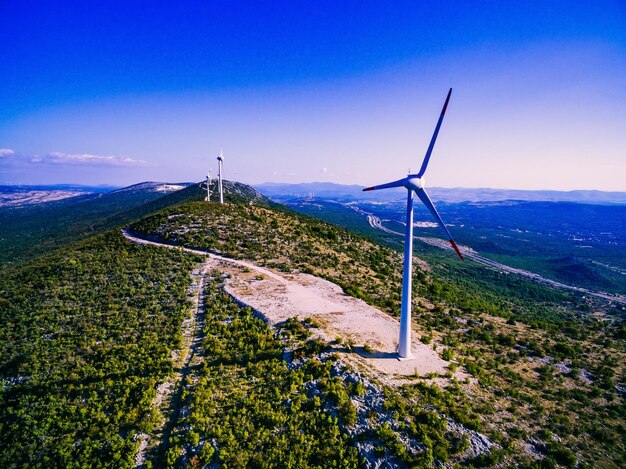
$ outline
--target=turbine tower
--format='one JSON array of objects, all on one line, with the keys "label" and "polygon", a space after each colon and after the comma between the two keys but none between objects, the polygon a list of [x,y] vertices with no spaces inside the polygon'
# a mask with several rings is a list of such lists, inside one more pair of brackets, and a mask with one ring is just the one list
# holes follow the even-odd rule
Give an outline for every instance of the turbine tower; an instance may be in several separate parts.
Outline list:
[{"label": "turbine tower", "polygon": [[211,190],[210,192],[211,176],[211,169],[209,168],[206,180],[206,186],[207,192],[206,201],[209,201],[210,203]]},{"label": "turbine tower", "polygon": [[223,204],[223,190],[222,179],[223,157],[223,153],[221,149],[220,154],[217,158],[218,162],[218,182],[219,200],[220,204]]},{"label": "turbine tower", "polygon": [[448,105],[452,90],[450,88],[420,169],[417,174],[408,174],[405,178],[391,182],[366,188],[362,191],[368,191],[400,187],[406,187],[407,193],[406,228],[405,237],[401,309],[400,330],[398,352],[399,358],[411,358],[411,317],[412,275],[413,229],[413,200],[414,192],[430,212],[444,232],[451,245],[462,261],[463,257],[452,237],[425,190],[425,181],[423,177],[426,170]]}]

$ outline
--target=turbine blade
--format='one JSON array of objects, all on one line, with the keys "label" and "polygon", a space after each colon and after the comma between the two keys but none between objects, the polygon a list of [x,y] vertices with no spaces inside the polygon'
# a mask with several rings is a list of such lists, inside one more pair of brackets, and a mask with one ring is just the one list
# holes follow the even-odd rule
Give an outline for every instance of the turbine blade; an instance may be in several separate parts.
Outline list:
[{"label": "turbine blade", "polygon": [[451,235],[437,211],[435,207],[427,193],[424,189],[420,189],[416,191],[416,193],[422,202],[430,212],[444,231],[452,247],[455,251],[461,260],[465,260],[464,259],[458,247],[454,241]]},{"label": "turbine blade", "polygon": [[385,189],[397,187],[404,187],[405,184],[408,178],[404,178],[399,180],[379,185],[368,187],[363,189],[363,191],[369,191]]},{"label": "turbine blade", "polygon": [[431,155],[446,111],[451,96],[452,88],[450,88],[440,115],[428,148],[423,161],[421,168],[416,177],[421,178],[424,174],[427,168],[429,161]]}]

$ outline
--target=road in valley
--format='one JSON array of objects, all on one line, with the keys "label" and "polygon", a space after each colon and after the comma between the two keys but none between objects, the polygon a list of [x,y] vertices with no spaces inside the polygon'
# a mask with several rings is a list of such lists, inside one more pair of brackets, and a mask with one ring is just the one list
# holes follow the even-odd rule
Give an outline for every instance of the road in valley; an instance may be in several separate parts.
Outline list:
[{"label": "road in valley", "polygon": [[[575,291],[583,294],[626,305],[626,297],[617,295],[594,291],[583,288],[565,284],[543,277],[538,274],[506,265],[480,255],[470,248],[458,245],[463,255],[477,262],[507,273],[516,274],[529,279],[535,282],[566,290]],[[404,236],[404,234],[390,229],[384,226],[382,220],[378,217],[353,206],[349,206],[359,213],[366,215],[370,226],[386,233],[400,236]],[[444,249],[453,250],[447,241],[439,238],[419,237],[414,238],[427,244]]]}]

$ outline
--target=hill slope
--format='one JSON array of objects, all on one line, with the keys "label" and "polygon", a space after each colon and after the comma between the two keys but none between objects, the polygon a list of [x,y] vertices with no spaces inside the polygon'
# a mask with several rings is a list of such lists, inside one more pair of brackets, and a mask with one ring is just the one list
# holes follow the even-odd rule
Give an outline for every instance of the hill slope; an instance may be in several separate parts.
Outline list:
[{"label": "hill slope", "polygon": [[[153,403],[160,385],[176,371],[185,319],[189,315],[186,293],[193,283],[189,274],[198,258],[172,249],[129,245],[116,231],[92,237],[17,267],[4,268],[0,281],[0,380],[0,432],[7,443],[0,451],[3,464],[40,466],[79,464],[118,467],[132,464],[140,432],[162,441],[148,456],[157,465],[304,466],[354,467],[369,460],[411,467],[460,463],[478,466],[542,464],[624,466],[626,455],[624,440],[625,327],[616,320],[597,320],[574,309],[580,300],[470,263],[455,268],[479,271],[473,276],[444,275],[454,264],[431,266],[421,262],[414,279],[414,322],[424,341],[451,364],[449,376],[418,376],[400,386],[387,386],[342,365],[340,355],[354,353],[362,344],[324,343],[311,337],[318,324],[289,320],[272,329],[222,291],[223,272],[218,269],[205,277],[205,315],[196,364],[172,396],[170,414]],[[401,255],[396,251],[329,224],[276,207],[243,186],[232,185],[234,203],[182,202],[204,197],[198,185],[149,203],[148,212],[163,202],[168,208],[131,223],[135,233],[168,243],[210,250],[265,266],[284,276],[295,269],[321,276],[343,287],[344,291],[395,315],[399,309]],[[481,446],[477,432],[499,446]],[[469,373],[468,379],[455,380],[455,368]],[[498,288],[483,289],[474,277]]]},{"label": "hill slope", "polygon": [[168,192],[160,190],[164,183],[142,183],[119,190],[82,195],[62,200],[40,204],[32,204],[21,207],[0,207],[0,224],[4,227],[0,241],[0,266],[9,263],[13,264],[28,259],[33,258],[50,250],[90,234],[94,234],[112,226],[106,222],[108,218],[163,197]]},{"label": "hill slope", "polygon": [[[578,459],[596,465],[598,454],[604,454],[603,464],[611,465],[624,463],[626,450],[618,435],[624,426],[623,393],[617,385],[624,382],[625,346],[619,338],[625,333],[623,323],[598,321],[576,311],[577,298],[510,276],[506,276],[469,262],[458,268],[480,272],[465,276],[448,276],[448,282],[426,266],[416,269],[414,284],[416,299],[414,323],[421,328],[424,340],[475,378],[465,383],[457,383],[452,379],[441,387],[427,388],[428,378],[389,392],[394,398],[392,407],[405,409],[400,415],[420,415],[427,403],[501,444],[502,449],[476,459],[476,464],[520,464],[538,458],[568,466]],[[399,310],[400,258],[398,253],[325,223],[285,211],[253,206],[190,203],[174,207],[133,224],[134,232],[170,243],[214,251],[286,272],[296,269],[326,278],[342,286],[348,294],[358,296],[392,314]],[[408,464],[416,464],[408,455],[416,449],[410,444],[396,448],[396,454]],[[395,429],[387,437],[405,442],[417,436]],[[370,422],[374,429],[382,435],[388,431]],[[598,422],[602,422],[602,432],[598,433]]]},{"label": "hill slope", "polygon": [[149,431],[157,424],[149,406],[157,386],[172,370],[171,352],[181,341],[181,324],[188,314],[186,298],[190,270],[197,259],[193,256],[170,251],[149,250],[126,243],[118,233],[105,233],[74,244],[17,267],[5,268],[0,278],[0,430],[3,442],[0,457],[1,467],[52,467],[87,466],[128,467],[132,465],[137,442],[132,438],[138,431]]}]

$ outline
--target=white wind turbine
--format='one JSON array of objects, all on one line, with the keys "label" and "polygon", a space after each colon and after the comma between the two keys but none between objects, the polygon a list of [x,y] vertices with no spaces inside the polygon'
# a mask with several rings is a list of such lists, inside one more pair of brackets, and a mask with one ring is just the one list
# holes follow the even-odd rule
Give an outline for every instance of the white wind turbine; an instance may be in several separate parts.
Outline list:
[{"label": "white wind turbine", "polygon": [[405,187],[408,192],[407,201],[406,224],[402,292],[400,327],[398,354],[400,358],[411,358],[411,304],[412,272],[413,232],[413,194],[415,193],[430,212],[444,232],[451,245],[462,261],[463,257],[452,237],[425,190],[425,182],[423,178],[448,105],[452,90],[450,88],[421,167],[417,174],[408,174],[405,178],[388,183],[362,189],[368,191],[399,187]]},{"label": "white wind turbine", "polygon": [[207,195],[205,200],[210,202],[210,198],[211,194],[210,186],[212,178],[212,173],[210,167],[205,181],[203,185],[206,185]]},{"label": "white wind turbine", "polygon": [[223,157],[223,153],[221,149],[220,154],[217,158],[218,162],[218,182],[219,200],[220,204],[223,204],[223,190],[222,179]]}]

